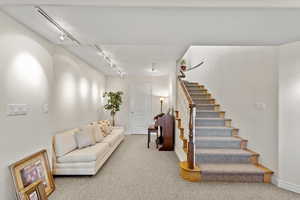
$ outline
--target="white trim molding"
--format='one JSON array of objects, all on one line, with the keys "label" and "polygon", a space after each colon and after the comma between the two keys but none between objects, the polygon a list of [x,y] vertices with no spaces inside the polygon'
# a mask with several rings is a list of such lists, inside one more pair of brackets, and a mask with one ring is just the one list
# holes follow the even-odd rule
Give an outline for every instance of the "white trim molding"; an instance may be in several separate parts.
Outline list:
[{"label": "white trim molding", "polygon": [[272,183],[280,188],[300,194],[300,185],[299,185],[285,181],[280,179],[276,176],[273,176],[272,179]]}]

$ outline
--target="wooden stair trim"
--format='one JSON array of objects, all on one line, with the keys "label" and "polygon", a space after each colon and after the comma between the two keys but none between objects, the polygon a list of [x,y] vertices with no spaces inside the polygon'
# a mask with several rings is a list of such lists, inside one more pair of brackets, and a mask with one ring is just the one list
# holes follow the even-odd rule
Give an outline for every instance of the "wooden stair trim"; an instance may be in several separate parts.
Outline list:
[{"label": "wooden stair trim", "polygon": [[257,167],[264,171],[264,175],[263,179],[264,183],[271,183],[272,179],[272,175],[275,173],[269,169],[258,163],[256,166]]},{"label": "wooden stair trim", "polygon": [[240,148],[244,150],[247,149],[248,140],[244,139],[241,137],[237,135],[235,135],[231,136],[237,138],[241,140],[240,144]]},{"label": "wooden stair trim", "polygon": [[187,161],[184,161],[179,163],[180,170],[180,174],[182,178],[188,181],[194,182],[198,182],[202,180],[201,179],[200,167],[195,165],[193,170],[188,167],[188,165]]},{"label": "wooden stair trim", "polygon": [[183,150],[186,154],[188,151],[188,146],[187,148],[188,142],[187,140],[184,136],[184,129],[185,128],[181,127],[181,118],[179,116],[180,116],[180,112],[179,111],[175,111],[178,116],[176,117],[177,122],[178,120],[178,124],[177,128],[179,129],[180,133],[179,137],[183,142]]}]

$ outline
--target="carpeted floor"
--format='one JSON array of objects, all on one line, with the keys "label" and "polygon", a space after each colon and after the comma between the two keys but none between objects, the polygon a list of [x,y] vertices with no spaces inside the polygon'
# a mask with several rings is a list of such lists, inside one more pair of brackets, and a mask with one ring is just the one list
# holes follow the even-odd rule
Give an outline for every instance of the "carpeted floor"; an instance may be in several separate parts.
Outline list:
[{"label": "carpeted floor", "polygon": [[55,192],[50,196],[49,200],[170,200],[195,200],[199,199],[208,200],[290,200],[300,200],[300,195],[280,189],[270,184],[254,183],[193,183],[182,180],[179,176],[178,161],[174,152],[158,152],[153,146],[149,149],[146,148],[146,135],[135,135],[131,136],[127,136],[125,140],[101,169],[96,176],[70,177],[58,177],[55,179],[57,188]]}]

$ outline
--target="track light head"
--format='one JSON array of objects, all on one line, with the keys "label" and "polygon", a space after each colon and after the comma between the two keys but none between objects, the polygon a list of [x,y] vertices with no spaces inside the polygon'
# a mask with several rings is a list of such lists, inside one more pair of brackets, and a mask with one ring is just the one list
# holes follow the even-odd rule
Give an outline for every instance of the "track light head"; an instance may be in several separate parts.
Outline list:
[{"label": "track light head", "polygon": [[59,37],[59,39],[62,43],[66,38],[66,35],[65,34],[61,34]]}]

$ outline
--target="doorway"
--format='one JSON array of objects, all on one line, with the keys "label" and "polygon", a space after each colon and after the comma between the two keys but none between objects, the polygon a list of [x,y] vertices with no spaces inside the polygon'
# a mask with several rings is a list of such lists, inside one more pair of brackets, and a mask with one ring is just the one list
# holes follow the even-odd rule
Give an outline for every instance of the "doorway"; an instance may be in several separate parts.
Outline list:
[{"label": "doorway", "polygon": [[147,134],[147,130],[149,125],[153,122],[151,114],[152,112],[152,87],[151,83],[147,82],[134,81],[129,84],[129,134]]}]

